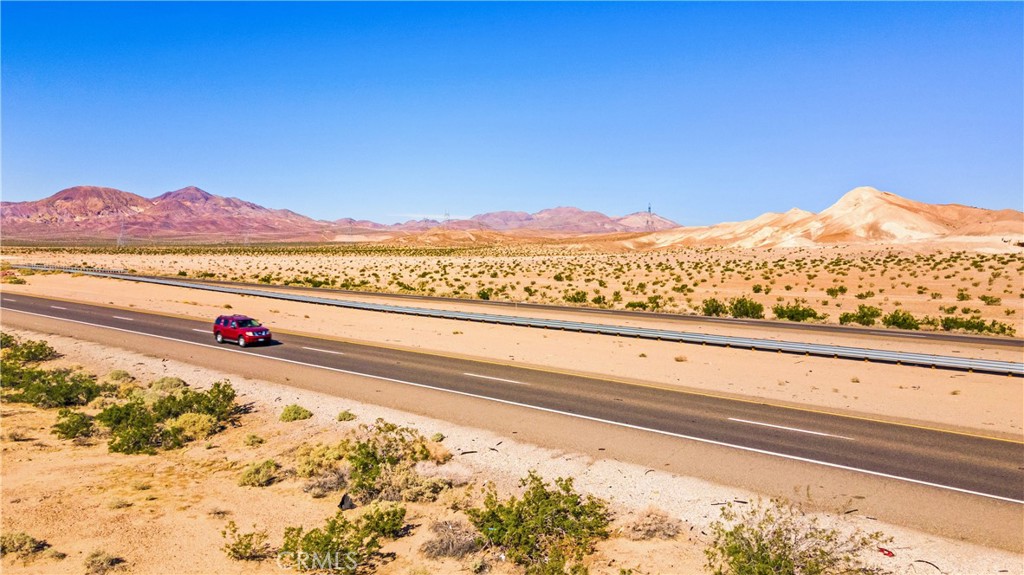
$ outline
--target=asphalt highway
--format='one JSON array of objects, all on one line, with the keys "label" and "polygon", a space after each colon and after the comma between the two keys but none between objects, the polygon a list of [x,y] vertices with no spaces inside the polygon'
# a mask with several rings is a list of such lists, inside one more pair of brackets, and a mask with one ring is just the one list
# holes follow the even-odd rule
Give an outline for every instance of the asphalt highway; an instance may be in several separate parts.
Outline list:
[{"label": "asphalt highway", "polygon": [[216,345],[212,336],[212,323],[128,310],[23,296],[3,294],[0,304],[4,313],[21,312],[67,321],[72,334],[74,323],[113,329],[221,349],[229,362],[241,360],[237,354],[247,354],[290,363],[479,398],[656,433],[686,441],[697,441],[878,476],[1017,503],[1024,504],[1024,443],[1000,439],[691,393],[650,385],[640,385],[520,367],[288,334],[276,334],[273,346],[239,348],[233,344]]}]

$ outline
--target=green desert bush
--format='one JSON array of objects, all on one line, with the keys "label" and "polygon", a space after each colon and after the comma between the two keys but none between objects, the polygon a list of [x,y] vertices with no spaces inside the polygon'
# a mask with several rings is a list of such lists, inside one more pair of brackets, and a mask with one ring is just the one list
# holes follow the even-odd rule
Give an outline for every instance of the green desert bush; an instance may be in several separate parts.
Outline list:
[{"label": "green desert bush", "polygon": [[909,312],[902,310],[895,310],[881,318],[883,324],[887,327],[894,327],[899,329],[916,330],[920,329],[920,321]]},{"label": "green desert bush", "polygon": [[705,316],[713,316],[718,317],[726,315],[728,312],[728,306],[717,299],[713,298],[709,298],[702,301],[702,314]]},{"label": "green desert bush", "polygon": [[760,502],[739,511],[731,502],[721,509],[721,519],[711,525],[711,540],[705,551],[707,569],[715,575],[739,575],[786,574],[805,575],[877,574],[885,571],[865,565],[861,559],[862,554],[872,551],[886,540],[881,533],[865,533],[858,530],[850,534],[844,534],[835,529],[821,527],[815,518],[808,516],[799,508],[779,500],[772,500],[767,504]]},{"label": "green desert bush", "polygon": [[798,302],[790,304],[779,304],[772,307],[772,311],[776,318],[799,322],[810,320],[822,319],[822,317],[817,311]]},{"label": "green desert bush", "polygon": [[371,510],[355,521],[350,521],[340,511],[323,526],[306,531],[303,527],[286,527],[283,542],[278,556],[285,565],[300,571],[314,571],[332,573],[355,574],[361,567],[369,565],[369,561],[381,546],[380,538],[388,536],[381,531],[396,532],[393,528],[396,523],[404,523],[405,511],[403,507],[385,510]]},{"label": "green desert bush", "polygon": [[165,395],[175,393],[188,387],[186,382],[180,378],[167,376],[157,379],[149,384],[149,389],[151,390]]},{"label": "green desert bush", "polygon": [[221,548],[229,558],[238,561],[261,561],[270,555],[271,547],[267,544],[268,536],[266,530],[256,530],[246,533],[240,533],[234,521],[230,521],[221,533],[226,542]]},{"label": "green desert bush", "polygon": [[394,503],[373,503],[360,518],[364,529],[380,536],[393,539],[400,536],[405,525],[406,510],[404,506]]},{"label": "green desert bush", "polygon": [[274,459],[270,459],[260,462],[251,464],[245,469],[240,478],[238,483],[240,486],[259,487],[266,487],[278,480],[278,472],[281,466]]},{"label": "green desert bush", "polygon": [[265,441],[263,438],[255,434],[249,434],[245,440],[245,445],[249,447],[255,447],[263,444]]},{"label": "green desert bush", "polygon": [[869,326],[874,325],[876,320],[882,315],[882,310],[876,307],[860,304],[855,312],[845,312],[840,315],[839,320],[841,324],[845,324],[856,323],[865,326]]},{"label": "green desert bush", "polygon": [[86,414],[65,408],[63,408],[58,412],[57,421],[53,427],[53,433],[62,439],[69,440],[79,438],[85,438],[90,437],[96,432],[93,418]]},{"label": "green desert bush", "polygon": [[117,369],[112,371],[107,375],[107,379],[111,381],[120,383],[125,382],[129,382],[134,381],[135,378],[128,372],[125,370]]},{"label": "green desert bush", "polygon": [[502,549],[510,560],[525,567],[528,574],[564,573],[566,567],[572,565],[574,570],[579,569],[584,556],[592,551],[595,541],[608,537],[609,512],[604,502],[589,496],[585,498],[575,492],[571,478],[557,478],[553,489],[535,473],[531,472],[520,484],[527,489],[520,500],[513,496],[502,502],[493,486],[486,487],[483,507],[468,509],[467,513],[474,527],[479,531],[486,542]]},{"label": "green desert bush", "polygon": [[0,339],[0,349],[5,360],[21,363],[36,363],[56,358],[59,354],[44,340],[23,340],[16,336],[4,333]]},{"label": "green desert bush", "polygon": [[344,410],[339,413],[336,418],[337,421],[342,422],[351,421],[356,419],[356,415],[355,415],[348,410]]},{"label": "green desert bush", "polygon": [[280,417],[280,421],[287,422],[309,419],[313,416],[312,412],[305,408],[296,404],[292,404],[285,407],[282,412]]},{"label": "green desert bush", "polygon": [[752,318],[756,319],[764,317],[764,305],[746,297],[732,298],[729,304],[729,314],[736,318]]},{"label": "green desert bush", "polygon": [[[372,425],[361,425],[356,439],[346,441],[344,447],[350,470],[350,486],[354,495],[365,500],[372,500],[382,495],[393,500],[405,498],[402,493],[409,492],[410,497],[422,485],[412,467],[419,461],[432,460],[440,464],[450,458],[450,453],[438,444],[430,442],[417,430],[377,419]],[[430,491],[430,485],[423,488]]]}]

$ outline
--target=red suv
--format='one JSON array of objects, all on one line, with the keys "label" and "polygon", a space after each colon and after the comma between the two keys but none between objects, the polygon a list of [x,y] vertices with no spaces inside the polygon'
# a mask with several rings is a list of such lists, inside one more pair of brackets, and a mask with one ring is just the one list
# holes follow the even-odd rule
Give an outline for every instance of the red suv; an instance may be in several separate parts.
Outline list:
[{"label": "red suv", "polygon": [[236,341],[241,348],[250,344],[271,342],[271,332],[257,321],[244,315],[223,316],[217,318],[213,327],[213,332],[217,342],[222,343],[226,340]]}]

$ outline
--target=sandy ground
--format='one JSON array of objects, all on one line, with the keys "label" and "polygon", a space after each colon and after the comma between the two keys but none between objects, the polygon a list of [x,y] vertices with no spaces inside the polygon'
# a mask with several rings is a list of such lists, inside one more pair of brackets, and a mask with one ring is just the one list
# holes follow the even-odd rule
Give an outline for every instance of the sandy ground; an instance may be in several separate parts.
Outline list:
[{"label": "sandy ground", "polygon": [[[80,573],[83,556],[98,548],[126,559],[126,571],[136,573],[207,573],[280,572],[272,561],[257,567],[230,562],[219,550],[221,529],[230,518],[246,531],[254,524],[267,529],[276,544],[285,525],[319,524],[334,512],[334,499],[315,500],[302,493],[296,480],[287,480],[264,489],[239,488],[235,483],[242,464],[272,456],[287,462],[290,450],[300,442],[338,440],[345,430],[378,417],[418,428],[426,434],[445,433],[444,445],[455,454],[474,452],[474,457],[457,457],[438,472],[466,481],[494,480],[505,493],[531,467],[546,477],[573,476],[580,491],[603,496],[617,492],[613,505],[622,523],[633,513],[654,506],[685,522],[684,535],[673,541],[631,542],[617,536],[602,544],[589,561],[592,573],[618,573],[620,567],[635,568],[637,573],[700,573],[705,531],[723,501],[751,501],[755,494],[623,463],[549,450],[484,431],[295,388],[61,336],[45,336],[62,355],[61,365],[80,365],[97,374],[124,368],[142,382],[169,375],[179,377],[200,388],[228,378],[240,393],[239,401],[252,404],[255,412],[243,417],[242,425],[186,449],[150,457],[109,454],[102,445],[79,447],[56,439],[47,432],[56,414],[14,404],[3,405],[3,531],[26,531],[69,555],[65,560],[42,559],[28,564],[4,558],[5,573]],[[871,562],[901,574],[937,572],[920,561],[930,561],[944,573],[1024,573],[1024,556],[957,542],[877,522],[855,513],[844,516],[844,524],[892,534],[895,557],[871,556]],[[431,563],[415,552],[427,535],[425,527],[432,519],[454,515],[442,504],[409,506],[413,532],[384,548],[396,556],[378,570],[383,573],[448,573],[465,571],[467,564],[456,562]],[[289,423],[276,421],[281,406],[294,402],[309,407],[315,414],[311,420]],[[246,447],[242,441],[252,432],[268,440],[257,448]],[[357,415],[356,422],[338,423],[333,417],[345,408]],[[497,563],[495,573],[510,573],[509,565]],[[15,331],[23,337],[38,338],[39,334]],[[11,431],[19,431],[21,441],[11,441]],[[832,525],[836,516],[821,516]],[[501,446],[492,451],[481,446]]]},{"label": "sandy ground", "polygon": [[108,253],[97,250],[4,248],[4,261],[138,270],[142,273],[242,281],[292,282],[302,284],[331,281],[363,290],[474,298],[486,291],[489,299],[570,305],[575,298],[582,298],[582,305],[623,309],[629,304],[652,306],[671,312],[696,313],[708,297],[724,301],[744,295],[764,305],[766,317],[773,318],[772,305],[799,302],[829,316],[825,321],[836,324],[841,313],[855,311],[860,304],[877,307],[885,313],[900,309],[921,317],[979,317],[1013,326],[1019,338],[1024,334],[1024,254],[1021,249],[1002,243],[1002,251],[992,252],[952,245],[939,248],[924,246],[838,246],[756,249],[701,248],[647,252],[607,253],[598,247],[518,246],[481,246],[468,251],[440,248],[426,250],[381,247],[265,248],[140,248]]},{"label": "sandy ground", "polygon": [[[208,320],[228,309],[257,317],[283,338],[292,332],[463,356],[625,380],[650,382],[715,394],[764,400],[774,403],[822,409],[1020,439],[1024,433],[1024,389],[1019,379],[1007,377],[689,345],[385,314],[184,289],[65,274],[27,276],[25,285],[2,285],[4,295],[23,293],[136,309]],[[900,343],[897,349],[1019,360],[1019,353],[1005,349],[956,346],[949,343]],[[879,347],[895,345],[878,338]]]}]

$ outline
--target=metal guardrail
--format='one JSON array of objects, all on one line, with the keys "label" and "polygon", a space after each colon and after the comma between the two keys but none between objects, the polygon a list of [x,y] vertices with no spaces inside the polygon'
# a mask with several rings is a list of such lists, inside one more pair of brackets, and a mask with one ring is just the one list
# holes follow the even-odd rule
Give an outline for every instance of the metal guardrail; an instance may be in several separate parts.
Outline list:
[{"label": "metal guardrail", "polygon": [[607,325],[581,322],[442,310],[351,301],[214,285],[128,275],[119,270],[105,270],[90,268],[69,268],[40,265],[20,265],[11,267],[48,271],[67,271],[89,275],[239,295],[244,295],[361,310],[536,328],[540,328],[705,345],[721,347],[885,363],[1019,376],[1024,376],[1024,362],[1013,362],[874,349],[694,333],[669,330]]}]

